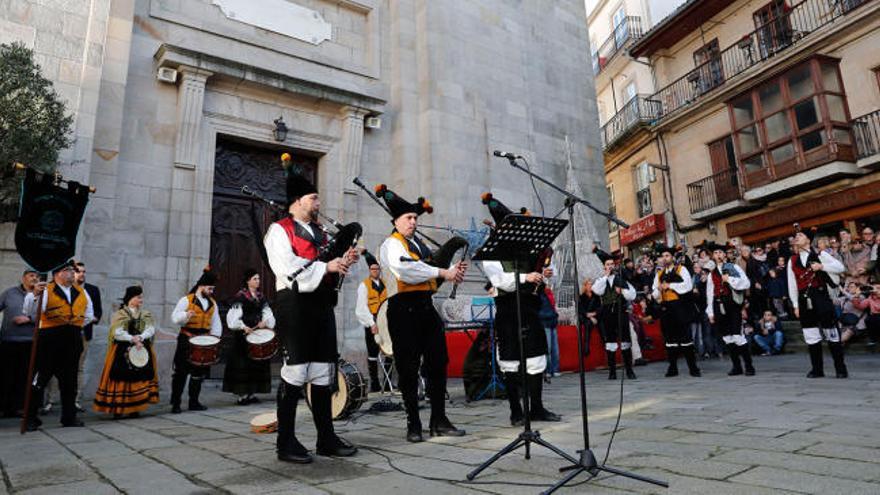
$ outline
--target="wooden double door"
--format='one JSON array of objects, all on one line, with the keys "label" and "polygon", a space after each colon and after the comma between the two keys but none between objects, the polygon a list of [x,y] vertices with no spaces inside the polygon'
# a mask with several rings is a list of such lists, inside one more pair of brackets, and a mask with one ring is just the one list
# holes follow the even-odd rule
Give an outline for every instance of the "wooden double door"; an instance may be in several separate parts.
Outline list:
[{"label": "wooden double door", "polygon": [[210,262],[219,277],[215,292],[222,316],[228,309],[228,302],[244,285],[243,276],[248,269],[256,270],[261,274],[263,292],[271,301],[275,292],[275,278],[268,264],[263,246],[263,237],[270,224],[286,215],[285,211],[243,194],[241,190],[245,185],[262,196],[285,206],[286,200],[286,181],[280,158],[281,154],[286,151],[294,157],[294,166],[299,168],[312,180],[316,180],[317,158],[293,150],[269,147],[258,144],[218,136],[215,154],[215,166],[213,192]]}]

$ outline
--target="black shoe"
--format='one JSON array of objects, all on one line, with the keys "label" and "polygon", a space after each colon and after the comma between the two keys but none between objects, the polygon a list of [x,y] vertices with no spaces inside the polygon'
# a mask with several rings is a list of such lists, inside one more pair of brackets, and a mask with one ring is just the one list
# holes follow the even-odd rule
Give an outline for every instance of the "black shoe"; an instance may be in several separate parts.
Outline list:
[{"label": "black shoe", "polygon": [[647,361],[646,360],[642,358],[639,358],[634,360],[634,366],[643,366],[647,365]]},{"label": "black shoe", "polygon": [[286,462],[301,464],[308,464],[313,462],[313,458],[307,451],[303,452],[292,452],[278,451],[277,456],[278,460]]},{"label": "black shoe", "polygon": [[609,370],[608,380],[616,380],[617,378],[616,369],[612,368]]},{"label": "black shoe", "polygon": [[629,380],[635,380],[638,378],[632,369],[627,369],[625,370],[626,378]]},{"label": "black shoe", "polygon": [[849,378],[848,377],[848,371],[844,370],[842,371],[840,371],[836,372],[836,378],[841,379]]},{"label": "black shoe", "polygon": [[743,373],[747,376],[753,376],[757,373],[756,372],[753,366],[748,364],[745,367],[745,373]]},{"label": "black shoe", "polygon": [[37,417],[31,417],[27,422],[26,426],[26,430],[30,432],[36,431],[42,426],[43,422]]},{"label": "black shoe", "polygon": [[522,413],[518,413],[520,414],[513,414],[510,416],[510,420],[511,426],[518,427],[520,427],[524,425],[524,417]]},{"label": "black shoe", "polygon": [[689,372],[690,376],[695,377],[700,377],[702,376],[701,371],[699,368],[692,368],[694,369],[690,369]]},{"label": "black shoe", "polygon": [[62,427],[68,428],[66,427],[83,427],[85,426],[84,422],[78,419],[74,418],[74,419],[67,421],[61,421]]},{"label": "black shoe", "polygon": [[743,371],[742,368],[734,367],[728,372],[728,376],[736,376],[743,375]]},{"label": "black shoe", "polygon": [[250,404],[249,399],[246,397],[239,397],[236,401],[236,405],[240,406],[244,406]]},{"label": "black shoe", "polygon": [[407,432],[406,439],[408,442],[415,443],[423,442],[424,441],[422,433],[422,428],[420,424],[416,427],[408,427]]},{"label": "black shoe", "polygon": [[359,449],[344,439],[334,435],[334,438],[326,445],[316,445],[316,453],[323,456],[342,457],[349,457],[355,455]]},{"label": "black shoe", "polygon": [[180,404],[172,404],[172,408],[171,410],[172,414],[180,414],[182,411]]},{"label": "black shoe", "polygon": [[823,372],[819,372],[812,370],[805,376],[808,378],[820,378],[825,376]]},{"label": "black shoe", "polygon": [[190,402],[188,408],[189,411],[204,411],[208,409],[208,408],[199,402]]},{"label": "black shoe", "polygon": [[248,404],[256,404],[261,403],[261,401],[258,397],[251,395],[248,399]]},{"label": "black shoe", "polygon": [[127,417],[130,418],[138,418],[140,417],[140,413],[138,412],[131,412],[133,413],[129,413]]},{"label": "black shoe", "polygon": [[429,427],[429,433],[431,437],[438,436],[447,436],[458,437],[463,436],[467,433],[464,430],[456,428],[449,420],[449,419],[445,417],[437,421]]},{"label": "black shoe", "polygon": [[673,377],[678,376],[679,372],[677,368],[678,367],[669,366],[665,375],[665,377]]},{"label": "black shoe", "polygon": [[557,422],[561,421],[561,416],[546,409],[543,409],[539,411],[530,411],[530,418],[532,421],[553,422]]}]

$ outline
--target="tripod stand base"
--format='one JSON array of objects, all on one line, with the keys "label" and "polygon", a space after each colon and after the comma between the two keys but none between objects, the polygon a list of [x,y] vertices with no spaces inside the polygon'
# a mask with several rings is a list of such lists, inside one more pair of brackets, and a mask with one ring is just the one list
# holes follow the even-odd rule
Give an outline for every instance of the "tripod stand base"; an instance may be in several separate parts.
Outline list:
[{"label": "tripod stand base", "polygon": [[605,465],[599,465],[591,449],[579,450],[580,460],[574,463],[573,465],[560,468],[560,472],[570,471],[567,475],[549,489],[541,493],[543,494],[550,494],[567,484],[584,471],[595,477],[601,472],[605,472],[622,476],[667,488],[669,487],[667,482],[639,475]]},{"label": "tripod stand base", "polygon": [[557,447],[542,439],[538,431],[526,430],[519,434],[517,438],[500,450],[485,462],[475,469],[466,475],[468,480],[473,480],[478,474],[505,455],[514,451],[521,447],[525,446],[525,458],[530,460],[530,449],[532,442],[542,446],[571,462],[577,464],[578,460],[569,455]]}]

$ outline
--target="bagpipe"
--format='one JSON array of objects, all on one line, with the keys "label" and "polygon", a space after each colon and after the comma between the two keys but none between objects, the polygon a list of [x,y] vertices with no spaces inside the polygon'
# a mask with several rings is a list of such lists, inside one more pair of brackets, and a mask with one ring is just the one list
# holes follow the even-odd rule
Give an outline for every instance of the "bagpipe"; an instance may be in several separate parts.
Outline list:
[{"label": "bagpipe", "polygon": [[[317,258],[309,261],[287,277],[291,281],[311,266],[317,261],[328,262],[344,256],[350,248],[356,247],[363,234],[362,226],[356,222],[343,224],[318,211],[318,218],[324,221],[316,223],[328,238],[328,242],[319,248]],[[241,187],[242,194],[259,200],[274,208],[287,213],[286,208],[273,200],[265,197],[251,189],[247,184]],[[336,291],[340,290],[344,281],[344,275],[340,275],[336,285]],[[336,231],[330,231],[323,222],[329,223]]]},{"label": "bagpipe", "polygon": [[[453,236],[442,244],[422,232],[417,231],[413,234],[421,240],[427,241],[438,248],[422,259],[418,260],[435,267],[443,269],[448,269],[452,264],[454,257],[459,250],[465,249],[465,253],[462,257],[462,261],[466,261],[469,249],[469,244],[467,240],[459,236]],[[352,182],[362,190],[390,216],[393,216],[388,206],[382,203],[376,195],[369,191],[359,178],[355,177]],[[454,284],[453,289],[449,297],[454,299],[456,296],[458,284]],[[441,277],[436,279],[438,289],[445,280]],[[413,259],[402,258],[401,261],[417,261]]]}]

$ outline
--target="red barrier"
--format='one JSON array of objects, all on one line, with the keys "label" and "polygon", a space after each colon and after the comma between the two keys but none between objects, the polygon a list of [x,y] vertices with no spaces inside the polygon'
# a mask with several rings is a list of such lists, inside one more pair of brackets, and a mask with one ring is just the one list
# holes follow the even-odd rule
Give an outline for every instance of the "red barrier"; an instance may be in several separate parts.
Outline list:
[{"label": "red barrier", "polygon": [[[472,340],[476,335],[476,331],[448,331],[446,336],[449,359],[447,367],[447,373],[449,377],[461,377],[465,357],[472,344]],[[578,371],[577,333],[575,326],[560,326],[557,331],[560,354],[560,370],[565,371]],[[649,350],[642,347],[642,354],[644,359],[649,362],[666,360],[659,323],[645,324],[646,336],[652,340],[654,349]],[[591,332],[590,345],[590,354],[585,360],[585,369],[590,370],[606,367],[606,359],[599,332],[595,330]]]}]

